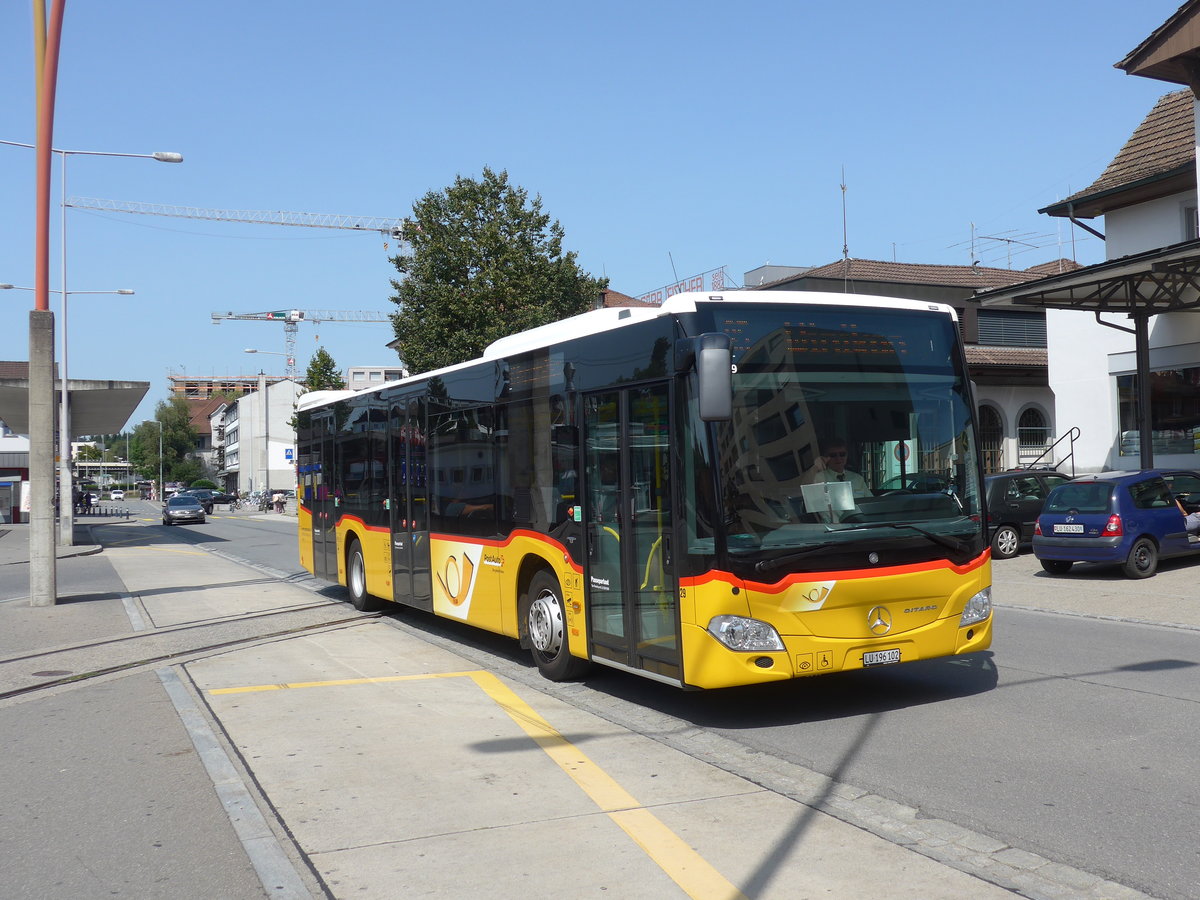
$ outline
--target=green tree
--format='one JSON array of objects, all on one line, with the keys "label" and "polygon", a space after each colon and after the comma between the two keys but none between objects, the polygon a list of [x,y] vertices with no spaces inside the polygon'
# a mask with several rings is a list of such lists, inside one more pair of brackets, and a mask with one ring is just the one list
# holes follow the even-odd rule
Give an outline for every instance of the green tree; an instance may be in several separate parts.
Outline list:
[{"label": "green tree", "polygon": [[403,278],[392,281],[399,310],[391,319],[405,365],[414,373],[477,358],[488,344],[501,337],[592,309],[608,279],[595,279],[578,267],[575,252],[562,252],[564,230],[543,211],[540,195],[530,200],[526,190],[509,184],[507,172],[496,173],[485,167],[480,181],[460,176],[443,192],[430,192],[413,206],[413,218],[404,231],[412,251],[391,258]]},{"label": "green tree", "polygon": [[82,462],[91,461],[100,461],[103,457],[103,453],[99,447],[90,445],[84,445],[79,447],[75,454],[75,459]]},{"label": "green tree", "polygon": [[345,388],[345,383],[341,376],[337,365],[333,358],[323,347],[319,347],[310,360],[302,386],[306,391],[325,390],[339,390]]},{"label": "green tree", "polygon": [[145,478],[157,480],[159,472],[160,422],[161,426],[162,468],[164,481],[179,481],[189,483],[202,475],[200,464],[191,456],[195,450],[197,435],[191,424],[188,403],[181,398],[172,398],[168,401],[160,401],[156,407],[154,420],[144,421],[134,428],[130,444],[131,460],[138,472]]}]

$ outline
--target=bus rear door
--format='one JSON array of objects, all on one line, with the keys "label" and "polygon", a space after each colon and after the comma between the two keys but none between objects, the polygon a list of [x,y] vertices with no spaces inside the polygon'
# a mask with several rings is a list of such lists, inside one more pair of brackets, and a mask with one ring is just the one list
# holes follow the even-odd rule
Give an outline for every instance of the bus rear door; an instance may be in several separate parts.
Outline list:
[{"label": "bus rear door", "polygon": [[399,398],[389,404],[390,483],[389,496],[393,582],[393,599],[397,602],[427,610],[432,610],[430,568],[425,451],[424,400]]},{"label": "bus rear door", "polygon": [[338,579],[338,566],[336,548],[336,519],[337,511],[333,494],[334,486],[333,480],[335,451],[334,416],[332,410],[326,410],[313,419],[310,470],[310,489],[305,491],[310,504],[314,575],[336,583]]}]

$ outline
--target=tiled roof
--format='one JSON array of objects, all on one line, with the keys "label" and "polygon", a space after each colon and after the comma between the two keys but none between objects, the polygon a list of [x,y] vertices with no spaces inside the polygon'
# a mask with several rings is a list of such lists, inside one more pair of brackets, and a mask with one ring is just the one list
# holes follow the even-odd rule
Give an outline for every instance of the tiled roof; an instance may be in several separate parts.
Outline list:
[{"label": "tiled roof", "polygon": [[802,278],[847,279],[853,281],[892,282],[988,289],[1014,285],[1042,277],[1046,273],[1029,270],[1016,270],[986,267],[901,263],[851,258],[847,261],[839,261],[811,269],[798,276],[791,276],[781,281],[794,281]]},{"label": "tiled roof", "polygon": [[1082,269],[1082,265],[1072,260],[1062,258],[1030,267],[1024,271],[1037,278],[1048,277],[1054,275],[1064,274]]},{"label": "tiled roof", "polygon": [[645,302],[611,289],[603,290],[601,306],[605,308],[618,307],[652,307],[658,305],[651,303]]},{"label": "tiled roof", "polygon": [[1148,178],[1165,175],[1195,165],[1195,146],[1193,96],[1191,90],[1180,90],[1162,96],[1101,175],[1092,185],[1070,196],[1055,206],[1130,185]]},{"label": "tiled roof", "polygon": [[211,424],[210,419],[212,412],[228,401],[222,397],[211,397],[207,398],[194,398],[187,400],[190,423],[198,434],[211,434]]},{"label": "tiled roof", "polygon": [[1014,347],[969,344],[965,346],[967,365],[1020,366],[1024,367],[1035,366],[1047,366],[1047,348]]}]

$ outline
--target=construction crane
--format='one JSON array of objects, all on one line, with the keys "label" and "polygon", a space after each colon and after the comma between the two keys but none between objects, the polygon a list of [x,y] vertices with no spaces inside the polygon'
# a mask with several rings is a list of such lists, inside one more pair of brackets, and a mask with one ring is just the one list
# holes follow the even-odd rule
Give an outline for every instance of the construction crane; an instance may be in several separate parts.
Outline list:
[{"label": "construction crane", "polygon": [[[404,219],[277,211],[211,209],[144,202],[71,197],[66,201],[65,206],[82,209],[216,221],[376,232],[403,244],[406,223]],[[358,322],[385,323],[391,321],[387,313],[359,311],[303,310],[292,309],[252,313],[212,312],[213,325],[228,320],[261,321],[275,321],[284,323],[288,378],[295,380],[295,348],[298,326],[301,321]]]},{"label": "construction crane", "polygon": [[395,241],[402,241],[406,223],[404,219],[277,211],[210,209],[134,201],[123,201],[73,197],[68,199],[65,205],[74,208],[157,216],[177,217],[204,220],[377,232]]},{"label": "construction crane", "polygon": [[295,349],[298,327],[301,322],[340,322],[385,323],[391,321],[387,312],[369,311],[305,310],[290,309],[248,313],[240,313],[215,311],[211,313],[212,322],[215,326],[223,321],[260,321],[281,322],[284,327],[287,362],[287,376],[289,380],[295,380],[296,372]]}]

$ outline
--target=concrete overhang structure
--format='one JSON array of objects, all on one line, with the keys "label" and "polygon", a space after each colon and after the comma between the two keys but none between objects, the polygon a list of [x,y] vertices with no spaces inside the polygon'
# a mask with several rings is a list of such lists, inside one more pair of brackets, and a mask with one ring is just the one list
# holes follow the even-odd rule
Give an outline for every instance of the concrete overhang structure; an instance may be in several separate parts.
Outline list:
[{"label": "concrete overhang structure", "polygon": [[[71,440],[83,435],[108,434],[122,431],[149,389],[151,383],[141,381],[82,380],[68,379]],[[15,434],[29,434],[29,379],[0,379],[0,418]],[[61,404],[61,382],[55,381],[55,409]]]}]

